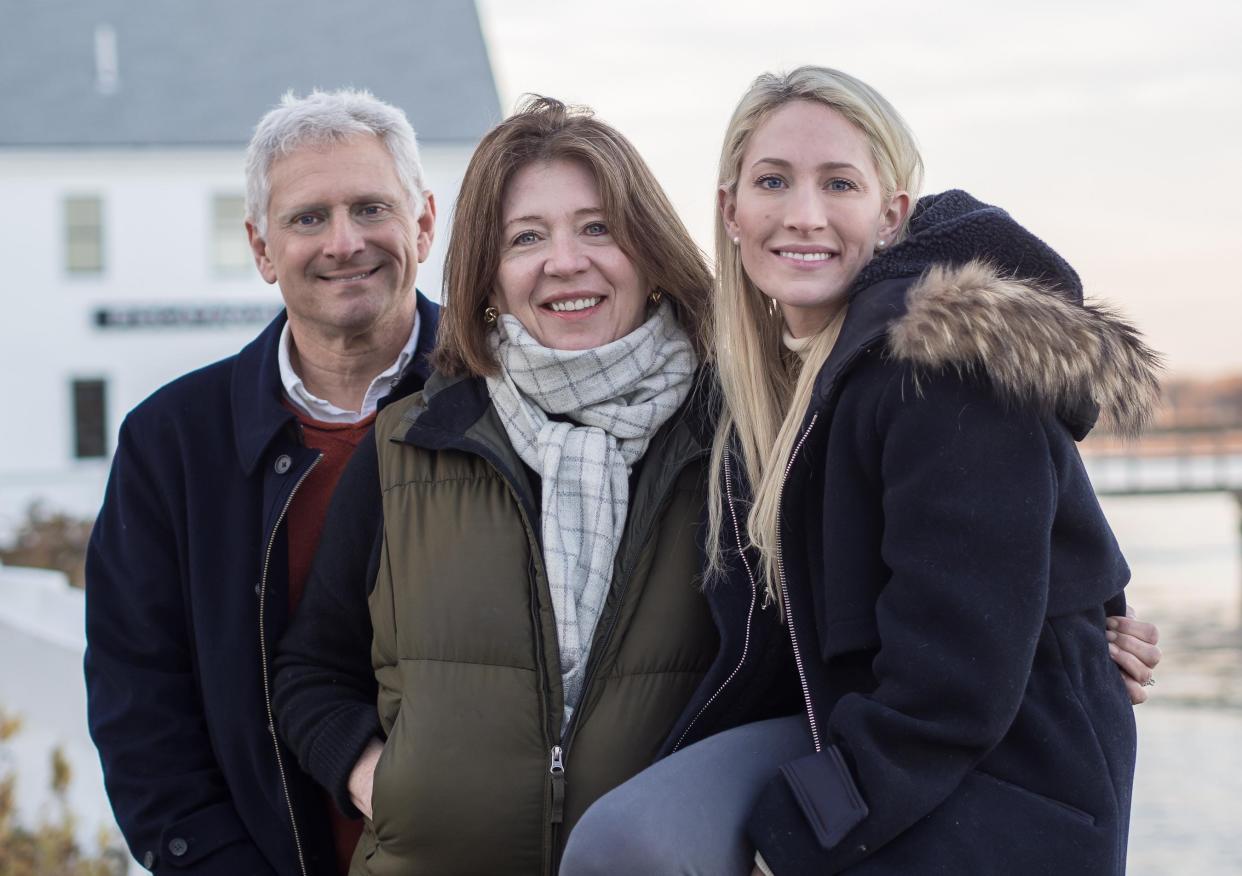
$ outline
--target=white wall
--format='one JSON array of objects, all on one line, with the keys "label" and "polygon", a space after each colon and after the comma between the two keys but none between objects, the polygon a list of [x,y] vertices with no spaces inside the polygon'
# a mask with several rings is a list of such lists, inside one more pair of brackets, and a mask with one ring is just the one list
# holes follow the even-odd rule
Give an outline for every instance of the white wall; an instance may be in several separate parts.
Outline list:
[{"label": "white wall", "polygon": [[[242,150],[0,151],[0,258],[6,270],[0,316],[0,491],[0,539],[19,518],[30,500],[41,497],[51,506],[84,515],[93,514],[101,498],[109,461],[73,459],[71,380],[97,377],[107,380],[108,429],[114,437],[125,412],[171,378],[236,352],[261,329],[261,324],[217,328],[99,329],[91,321],[96,308],[170,304],[279,304],[279,294],[252,271],[234,276],[217,276],[210,262],[212,196],[243,192]],[[450,210],[471,150],[461,146],[423,146],[424,167],[439,204],[438,235],[427,263],[420,268],[418,287],[438,300]],[[70,276],[64,269],[63,198],[72,195],[97,195],[103,198],[105,269],[100,275]]]}]

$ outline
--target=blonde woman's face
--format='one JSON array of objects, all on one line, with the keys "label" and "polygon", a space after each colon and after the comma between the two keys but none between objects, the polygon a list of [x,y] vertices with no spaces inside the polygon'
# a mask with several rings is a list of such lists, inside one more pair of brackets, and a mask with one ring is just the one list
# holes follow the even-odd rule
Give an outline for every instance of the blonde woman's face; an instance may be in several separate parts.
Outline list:
[{"label": "blonde woman's face", "polygon": [[547,163],[531,163],[515,174],[504,195],[501,255],[493,301],[502,313],[513,314],[540,344],[553,349],[580,350],[603,346],[632,332],[644,322],[648,288],[636,267],[616,243],[603,212],[597,185],[591,173],[579,163],[558,160]]},{"label": "blonde woman's face", "polygon": [[754,285],[780,305],[787,327],[796,338],[818,332],[841,309],[852,281],[872,257],[880,240],[887,240],[899,225],[909,200],[903,193],[886,203],[865,134],[837,111],[818,102],[798,100],[787,103],[769,115],[752,135],[743,155],[735,193],[722,188],[719,205],[728,235],[737,241],[744,269]]}]

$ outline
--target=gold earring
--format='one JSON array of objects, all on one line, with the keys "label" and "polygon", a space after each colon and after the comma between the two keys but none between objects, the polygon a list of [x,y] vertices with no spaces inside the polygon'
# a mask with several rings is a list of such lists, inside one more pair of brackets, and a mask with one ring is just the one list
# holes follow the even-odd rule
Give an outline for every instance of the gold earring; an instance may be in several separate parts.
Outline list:
[{"label": "gold earring", "polygon": [[499,312],[497,308],[493,306],[486,306],[483,311],[483,317],[486,324],[493,325],[497,322]]},{"label": "gold earring", "polygon": [[662,292],[658,289],[654,289],[649,295],[649,299],[652,304],[657,305],[659,304],[662,298]]}]

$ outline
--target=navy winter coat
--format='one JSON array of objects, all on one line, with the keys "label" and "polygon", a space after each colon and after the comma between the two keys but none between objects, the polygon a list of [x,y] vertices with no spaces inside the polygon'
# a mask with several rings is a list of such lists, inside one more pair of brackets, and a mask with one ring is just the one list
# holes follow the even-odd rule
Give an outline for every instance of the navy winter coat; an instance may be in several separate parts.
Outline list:
[{"label": "navy winter coat", "polygon": [[[1106,608],[1119,614],[1129,573],[1084,471],[1076,446],[1101,409],[1123,428],[1135,426],[1155,396],[1154,357],[1116,316],[1083,305],[1077,276],[1058,256],[999,211],[953,191],[920,203],[909,240],[869,265],[856,283],[840,339],[820,373],[782,494],[779,580],[794,657],[783,666],[798,682],[817,753],[784,763],[751,812],[749,835],[776,876],[799,874],[1121,874],[1124,866],[1136,739],[1131,705],[1104,638]],[[710,590],[723,622],[723,652],[674,732],[683,746],[730,724],[725,712],[774,676],[761,665],[782,647],[774,610],[755,610],[755,584],[734,550],[728,579]],[[730,453],[730,508],[744,525],[747,488]]]},{"label": "navy winter coat", "polygon": [[[101,754],[105,783],[116,817],[134,857],[156,873],[263,874],[331,873],[336,867],[322,794],[297,768],[272,728],[268,673],[272,649],[288,624],[287,547],[283,518],[294,491],[319,455],[301,443],[295,417],[283,404],[276,346],[286,317],[282,314],[239,354],[175,380],[139,405],[123,423],[102,509],[91,537],[87,560],[85,668],[90,732]],[[438,306],[418,295],[421,326],[416,355],[389,399],[421,389],[438,321]]]}]

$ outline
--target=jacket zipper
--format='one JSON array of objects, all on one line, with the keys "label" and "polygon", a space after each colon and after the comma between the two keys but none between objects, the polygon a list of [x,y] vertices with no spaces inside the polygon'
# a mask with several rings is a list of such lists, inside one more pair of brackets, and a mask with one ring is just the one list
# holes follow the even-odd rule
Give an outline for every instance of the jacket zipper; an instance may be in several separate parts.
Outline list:
[{"label": "jacket zipper", "polygon": [[321,452],[301,476],[289,494],[272,530],[265,554],[260,584],[259,619],[259,631],[263,681],[268,727],[272,740],[283,792],[288,812],[301,874],[307,876],[303,850],[282,758],[277,732],[274,721],[267,654],[268,653],[264,620],[268,577],[272,553],[277,533],[285,518],[298,490],[323,457]]},{"label": "jacket zipper", "polygon": [[737,664],[729,675],[709,698],[691,720],[670,752],[676,752],[682,745],[696,723],[740,672],[747,658],[750,644],[752,624],[757,598],[757,583],[753,570],[745,553],[733,497],[733,483],[730,451],[725,451],[723,456],[726,497],[739,554],[746,570],[751,590],[751,601],[748,611],[746,629],[742,654]]},{"label": "jacket zipper", "polygon": [[549,769],[552,783],[552,806],[551,823],[555,825],[563,821],[565,781],[564,749],[559,745],[554,745],[550,752],[550,765]]},{"label": "jacket zipper", "polygon": [[[553,801],[552,823],[553,827],[553,858],[557,841],[557,827],[563,820],[563,802],[566,780],[566,770],[565,761],[576,734],[582,709],[592,685],[603,652],[607,650],[620,619],[628,584],[630,569],[624,569],[620,575],[622,589],[618,593],[617,608],[602,638],[592,644],[579,701],[562,736],[561,745],[554,745],[550,752],[550,775],[552,783]],[[671,487],[662,498],[656,513],[648,518],[646,529],[638,543],[636,556],[640,555],[651,538],[655,522],[671,499],[672,493]],[[685,462],[669,480],[670,485],[676,482],[685,466]]]},{"label": "jacket zipper", "polygon": [[[784,513],[778,513],[777,520],[776,559],[782,602],[791,639],[794,656],[814,746],[817,753],[822,751],[822,744],[810,692],[809,685],[795,627],[783,561],[783,549],[781,521]],[[780,491],[782,501],[786,484],[797,456],[814,427],[819,416],[815,413],[790,455],[783,474]]]}]

